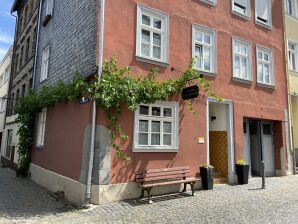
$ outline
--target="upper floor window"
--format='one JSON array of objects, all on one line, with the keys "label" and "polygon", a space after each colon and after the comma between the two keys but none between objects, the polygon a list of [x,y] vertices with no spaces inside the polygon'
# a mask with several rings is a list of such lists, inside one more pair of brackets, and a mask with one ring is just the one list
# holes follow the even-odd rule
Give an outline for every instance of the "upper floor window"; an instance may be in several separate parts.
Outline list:
[{"label": "upper floor window", "polygon": [[288,42],[288,65],[289,69],[293,71],[297,71],[297,45],[291,42]]},{"label": "upper floor window", "polygon": [[168,15],[158,11],[151,9],[138,5],[137,20],[137,38],[136,55],[142,58],[164,63],[168,63]]},{"label": "upper floor window", "polygon": [[271,27],[271,0],[255,0],[255,18],[257,23],[261,25],[264,25],[268,27]]},{"label": "upper floor window", "polygon": [[247,42],[234,38],[233,41],[233,77],[242,79],[247,80],[252,80],[251,71],[251,44]]},{"label": "upper floor window", "polygon": [[179,104],[175,102],[158,102],[151,105],[140,105],[135,113],[134,145],[134,149],[137,150],[149,151],[160,150],[168,151],[169,150],[177,150],[178,148],[179,116],[178,112]]},{"label": "upper floor window", "polygon": [[46,6],[45,10],[46,8],[46,15],[52,15],[53,11],[53,0],[45,0]]},{"label": "upper floor window", "polygon": [[215,72],[216,62],[216,34],[214,30],[209,29],[195,25],[193,25],[193,52],[192,54],[194,58],[196,58],[195,68],[202,71],[210,72],[214,73]]},{"label": "upper floor window", "polygon": [[41,82],[47,79],[48,75],[49,66],[50,50],[50,46],[49,46],[45,48],[42,53],[42,60],[41,69],[40,82]]},{"label": "upper floor window", "polygon": [[232,12],[233,12],[241,16],[248,17],[250,17],[250,0],[232,0]]},{"label": "upper floor window", "polygon": [[211,5],[216,5],[217,1],[218,0],[201,0],[201,1]]},{"label": "upper floor window", "polygon": [[273,59],[273,55],[272,50],[268,49],[263,47],[257,46],[257,51],[256,49],[257,55],[257,77],[258,83],[269,85],[273,86],[275,84],[274,75]]},{"label": "upper floor window", "polygon": [[10,74],[10,66],[8,66],[5,70],[4,76],[4,80],[3,84],[4,84],[9,80]]},{"label": "upper floor window", "polygon": [[294,0],[285,0],[285,5],[286,13],[291,16],[296,17],[296,11],[297,13],[296,5],[296,1]]}]

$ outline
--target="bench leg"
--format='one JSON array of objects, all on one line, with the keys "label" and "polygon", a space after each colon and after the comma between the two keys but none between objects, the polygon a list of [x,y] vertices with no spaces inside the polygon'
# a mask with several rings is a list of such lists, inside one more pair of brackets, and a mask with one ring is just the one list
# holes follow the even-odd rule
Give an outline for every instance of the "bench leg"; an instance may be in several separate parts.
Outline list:
[{"label": "bench leg", "polygon": [[151,200],[151,196],[150,193],[152,188],[151,187],[146,189],[148,196],[148,204],[152,204],[154,202]]},{"label": "bench leg", "polygon": [[142,188],[142,194],[141,194],[140,198],[141,200],[144,196],[144,188]]},{"label": "bench leg", "polygon": [[191,184],[192,196],[194,196],[194,184],[196,183],[191,183],[190,186]]},{"label": "bench leg", "polygon": [[186,189],[187,185],[188,184],[184,183],[184,187],[182,191],[182,192],[186,192]]}]

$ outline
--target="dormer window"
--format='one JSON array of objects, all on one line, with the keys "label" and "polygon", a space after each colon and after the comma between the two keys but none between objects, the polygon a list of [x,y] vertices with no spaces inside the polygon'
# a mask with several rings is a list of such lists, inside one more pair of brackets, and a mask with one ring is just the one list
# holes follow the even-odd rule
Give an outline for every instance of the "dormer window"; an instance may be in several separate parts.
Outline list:
[{"label": "dormer window", "polygon": [[45,0],[44,4],[45,14],[42,24],[44,25],[42,26],[46,26],[48,22],[49,22],[52,17],[53,11],[53,0]]}]

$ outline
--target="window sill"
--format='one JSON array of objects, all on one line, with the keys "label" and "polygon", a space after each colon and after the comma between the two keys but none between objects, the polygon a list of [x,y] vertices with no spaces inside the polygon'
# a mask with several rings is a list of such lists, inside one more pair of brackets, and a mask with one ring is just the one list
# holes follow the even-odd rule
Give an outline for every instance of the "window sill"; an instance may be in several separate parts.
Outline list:
[{"label": "window sill", "polygon": [[[290,75],[297,76],[298,76],[298,71],[293,70],[289,69]],[[291,73],[292,73],[292,74],[291,75]],[[293,73],[294,73],[294,74],[293,75]]]},{"label": "window sill", "polygon": [[43,146],[36,146],[36,150],[42,150],[46,147]]},{"label": "window sill", "polygon": [[133,151],[135,153],[176,153],[180,150],[178,149],[173,148],[169,149],[159,149],[155,148],[157,149],[147,148],[148,149],[144,148],[134,148]]},{"label": "window sill", "polygon": [[257,20],[256,19],[256,24],[263,27],[268,29],[271,30],[272,30],[272,25],[269,25],[264,23]]},{"label": "window sill", "polygon": [[247,84],[251,85],[252,84],[252,80],[244,79],[236,77],[231,78],[235,81]]},{"label": "window sill", "polygon": [[216,2],[212,2],[208,0],[202,0],[200,1],[211,6],[215,6],[214,7],[216,6]]},{"label": "window sill", "polygon": [[249,21],[251,19],[250,15],[245,15],[233,10],[232,9],[231,13],[237,16],[238,16],[243,19],[247,21]]},{"label": "window sill", "polygon": [[291,14],[286,13],[285,15],[290,18],[295,20],[296,22],[298,19],[296,16],[289,15]]},{"label": "window sill", "polygon": [[157,61],[153,59],[143,57],[136,55],[136,60],[139,61],[151,64],[156,65],[163,67],[168,67],[169,65],[167,62]]},{"label": "window sill", "polygon": [[275,89],[275,85],[270,84],[266,84],[258,82],[257,83],[258,87],[259,86],[268,88]]}]

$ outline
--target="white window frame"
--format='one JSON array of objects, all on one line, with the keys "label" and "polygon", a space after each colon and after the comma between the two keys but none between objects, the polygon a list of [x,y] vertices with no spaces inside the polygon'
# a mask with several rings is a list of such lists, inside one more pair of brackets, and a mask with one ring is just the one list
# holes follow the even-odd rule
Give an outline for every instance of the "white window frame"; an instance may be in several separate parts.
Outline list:
[{"label": "white window frame", "polygon": [[[232,50],[233,74],[233,78],[249,81],[252,81],[252,69],[251,71],[252,63],[252,49],[251,51],[252,46],[250,42],[234,37],[232,39]],[[241,77],[242,75],[242,67],[241,60],[242,58],[246,58],[247,60],[247,78]],[[236,43],[243,46],[247,48],[247,55],[246,55],[239,53],[235,53],[235,45]],[[235,71],[235,55],[239,56],[240,58],[240,76],[236,76]]]},{"label": "white window frame", "polygon": [[[149,115],[140,115],[139,112],[140,112],[139,108],[135,111],[134,116],[134,143],[133,152],[177,152],[179,149],[179,102],[171,102],[157,101],[156,103],[148,105],[144,104],[139,105],[149,106]],[[163,141],[163,122],[172,122],[172,136],[171,140],[172,146],[166,145],[139,145],[139,120],[149,120],[148,127],[148,144],[150,144],[151,134],[151,121],[161,121],[160,130],[161,139],[160,140],[161,144]],[[152,107],[161,107],[161,114],[164,108],[172,108],[172,117],[168,118],[160,116],[152,116],[150,111]]]},{"label": "white window frame", "polygon": [[50,52],[50,46],[48,46],[43,50],[42,55],[41,72],[40,78],[40,82],[41,82],[45,81],[48,77],[49,68]]},{"label": "white window frame", "polygon": [[[217,62],[216,50],[217,48],[216,44],[217,40],[217,36],[216,31],[196,24],[193,24],[192,29],[192,57],[195,58],[197,59],[195,60],[199,60],[201,59],[197,58],[195,51],[196,45],[200,45],[204,48],[205,47],[212,49],[210,51],[210,70],[206,70],[204,67],[204,53],[202,53],[203,57],[201,60],[202,60],[202,63],[203,67],[201,68],[197,66],[197,63],[195,63],[194,68],[203,72],[211,73],[216,74]],[[196,37],[196,32],[199,32],[203,34],[209,35],[211,36],[210,45],[206,44],[203,42],[197,41],[195,37]],[[203,48],[201,51],[204,52]]]},{"label": "white window frame", "polygon": [[[297,48],[298,47],[297,43],[288,40],[288,47],[287,45],[288,51],[288,68],[289,70],[294,72],[298,72],[297,65],[297,55],[298,57]],[[292,56],[293,54],[295,58],[295,69],[293,68],[292,61],[290,57],[290,52]],[[290,44],[294,46],[294,50],[290,49],[289,46]]]},{"label": "white window frame", "polygon": [[53,14],[54,0],[45,0],[46,6],[45,11],[46,9],[45,13],[46,11],[46,15],[52,15]]},{"label": "white window frame", "polygon": [[37,137],[36,146],[38,147],[42,147],[44,146],[45,132],[46,125],[47,109],[45,108],[39,113],[38,124]]},{"label": "white window frame", "polygon": [[[168,64],[168,60],[169,30],[169,15],[159,11],[138,4],[137,6],[137,10],[136,45],[136,57],[138,60],[163,66]],[[141,49],[142,41],[142,29],[146,30],[150,32],[150,56],[148,56],[142,55]],[[161,35],[161,57],[160,59],[156,58],[153,57],[153,32]],[[143,25],[142,22],[142,16],[143,14],[151,18],[155,18],[161,20],[162,22],[161,29],[158,29],[151,26]]]},{"label": "white window frame", "polygon": [[231,0],[231,11],[232,13],[237,15],[243,18],[248,19],[250,18],[251,14],[251,4],[250,0],[246,0],[246,5],[247,3],[246,9],[246,13],[243,13],[237,10],[237,8],[235,6],[235,0]]},{"label": "white window frame", "polygon": [[217,4],[217,0],[202,0],[200,1],[208,4],[214,6]]},{"label": "white window frame", "polygon": [[2,100],[1,98],[0,112],[0,113],[4,113],[6,110],[7,99],[3,99],[7,97],[8,96],[3,96]]},{"label": "white window frame", "polygon": [[272,25],[272,9],[271,0],[268,0],[268,17],[269,15],[268,21],[267,23],[263,21],[258,19],[257,10],[257,1],[265,1],[263,0],[255,0],[255,20],[256,24],[263,26],[267,28],[271,29]]},{"label": "white window frame", "polygon": [[[285,11],[287,15],[292,17],[297,18],[297,0],[285,0]],[[292,14],[290,14],[289,1],[293,2],[292,3]]]},{"label": "white window frame", "polygon": [[[274,59],[273,50],[259,45],[257,45],[256,48],[256,58],[257,76],[257,83],[262,84],[260,85],[271,86],[275,86],[275,78],[274,63]],[[270,82],[268,83],[264,82],[264,78],[265,79],[263,75],[262,79],[263,79],[261,82],[259,79],[259,63],[266,64],[270,65],[269,66],[269,78]],[[269,63],[264,60],[262,60],[258,58],[258,53],[261,52],[269,54]]]}]

